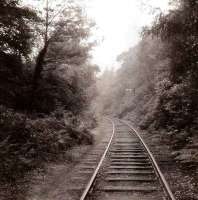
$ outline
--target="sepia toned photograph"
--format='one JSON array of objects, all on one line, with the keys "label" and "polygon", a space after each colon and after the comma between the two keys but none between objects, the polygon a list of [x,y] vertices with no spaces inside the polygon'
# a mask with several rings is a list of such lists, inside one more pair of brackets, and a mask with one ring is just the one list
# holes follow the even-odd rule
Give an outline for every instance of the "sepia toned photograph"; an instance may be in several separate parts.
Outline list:
[{"label": "sepia toned photograph", "polygon": [[0,0],[0,200],[198,200],[198,0]]}]

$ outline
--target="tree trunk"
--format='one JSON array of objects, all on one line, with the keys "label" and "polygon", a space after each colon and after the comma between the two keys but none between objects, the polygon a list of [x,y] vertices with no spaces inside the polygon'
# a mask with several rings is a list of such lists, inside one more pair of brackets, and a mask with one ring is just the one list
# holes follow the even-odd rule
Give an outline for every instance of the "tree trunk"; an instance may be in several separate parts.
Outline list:
[{"label": "tree trunk", "polygon": [[37,89],[38,85],[38,82],[41,77],[41,72],[42,74],[43,67],[45,56],[47,52],[48,45],[48,41],[44,46],[42,50],[40,51],[36,60],[36,62],[33,78],[33,85],[32,83],[33,89]]},{"label": "tree trunk", "polygon": [[35,95],[37,88],[38,90],[39,82],[40,77],[41,79],[41,74],[43,70],[43,67],[44,61],[47,51],[49,43],[49,41],[47,41],[44,46],[39,53],[37,59],[36,58],[36,63],[33,76],[32,87],[30,95],[30,111],[34,110],[33,109],[33,105],[35,100],[36,95]]}]

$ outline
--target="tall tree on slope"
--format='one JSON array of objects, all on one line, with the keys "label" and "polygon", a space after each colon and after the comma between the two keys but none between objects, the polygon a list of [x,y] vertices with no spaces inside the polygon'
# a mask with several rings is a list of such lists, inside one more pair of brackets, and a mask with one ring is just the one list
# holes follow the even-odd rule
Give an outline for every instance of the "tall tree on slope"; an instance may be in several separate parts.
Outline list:
[{"label": "tall tree on slope", "polygon": [[184,128],[195,122],[198,115],[197,111],[198,107],[197,98],[198,100],[198,69],[197,65],[198,57],[198,13],[198,1],[194,0],[177,0],[176,9],[170,10],[168,14],[160,14],[157,20],[152,27],[153,28],[147,30],[147,33],[159,36],[168,46],[169,44],[168,53],[171,61],[169,81],[170,81],[169,87],[161,93],[163,94],[160,99],[160,107],[162,108],[162,112],[168,116],[167,121],[169,125],[173,125],[178,129]]}]

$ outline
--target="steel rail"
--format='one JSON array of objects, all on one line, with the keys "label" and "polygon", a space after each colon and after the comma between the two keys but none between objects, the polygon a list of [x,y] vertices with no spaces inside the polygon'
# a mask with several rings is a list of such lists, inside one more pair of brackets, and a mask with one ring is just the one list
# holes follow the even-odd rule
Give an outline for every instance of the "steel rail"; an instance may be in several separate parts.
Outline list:
[{"label": "steel rail", "polygon": [[110,122],[111,121],[113,128],[111,137],[107,146],[97,166],[85,189],[80,199],[81,200],[85,200],[87,196],[88,195],[90,190],[93,185],[99,170],[104,160],[109,149],[112,142],[113,138],[115,134],[115,125],[113,121],[111,119],[107,118]]},{"label": "steel rail", "polygon": [[134,130],[134,127],[127,122],[123,120],[119,120],[122,122],[126,125],[132,130],[133,130],[135,134],[139,139],[141,142],[143,146],[147,152],[151,161],[156,172],[158,174],[159,178],[161,181],[163,185],[166,192],[166,193],[171,200],[176,200],[171,190],[169,185],[161,171],[153,155],[149,149],[147,145],[144,141],[142,137],[139,134],[135,128]]}]

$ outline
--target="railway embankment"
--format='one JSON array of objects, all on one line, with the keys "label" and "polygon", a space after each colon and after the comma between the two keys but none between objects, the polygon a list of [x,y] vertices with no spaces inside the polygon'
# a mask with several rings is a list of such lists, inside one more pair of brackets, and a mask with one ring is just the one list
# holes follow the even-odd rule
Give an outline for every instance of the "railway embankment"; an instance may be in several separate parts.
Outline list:
[{"label": "railway embankment", "polygon": [[168,133],[165,133],[165,130],[161,130],[161,132],[159,135],[159,131],[148,131],[144,130],[144,131],[141,130],[139,131],[155,157],[165,177],[169,183],[174,194],[177,200],[198,200],[198,170],[197,165],[192,159],[193,155],[192,154],[193,149],[197,151],[197,148],[193,145],[186,146],[179,150],[174,150],[172,147],[170,137],[167,137]]}]

